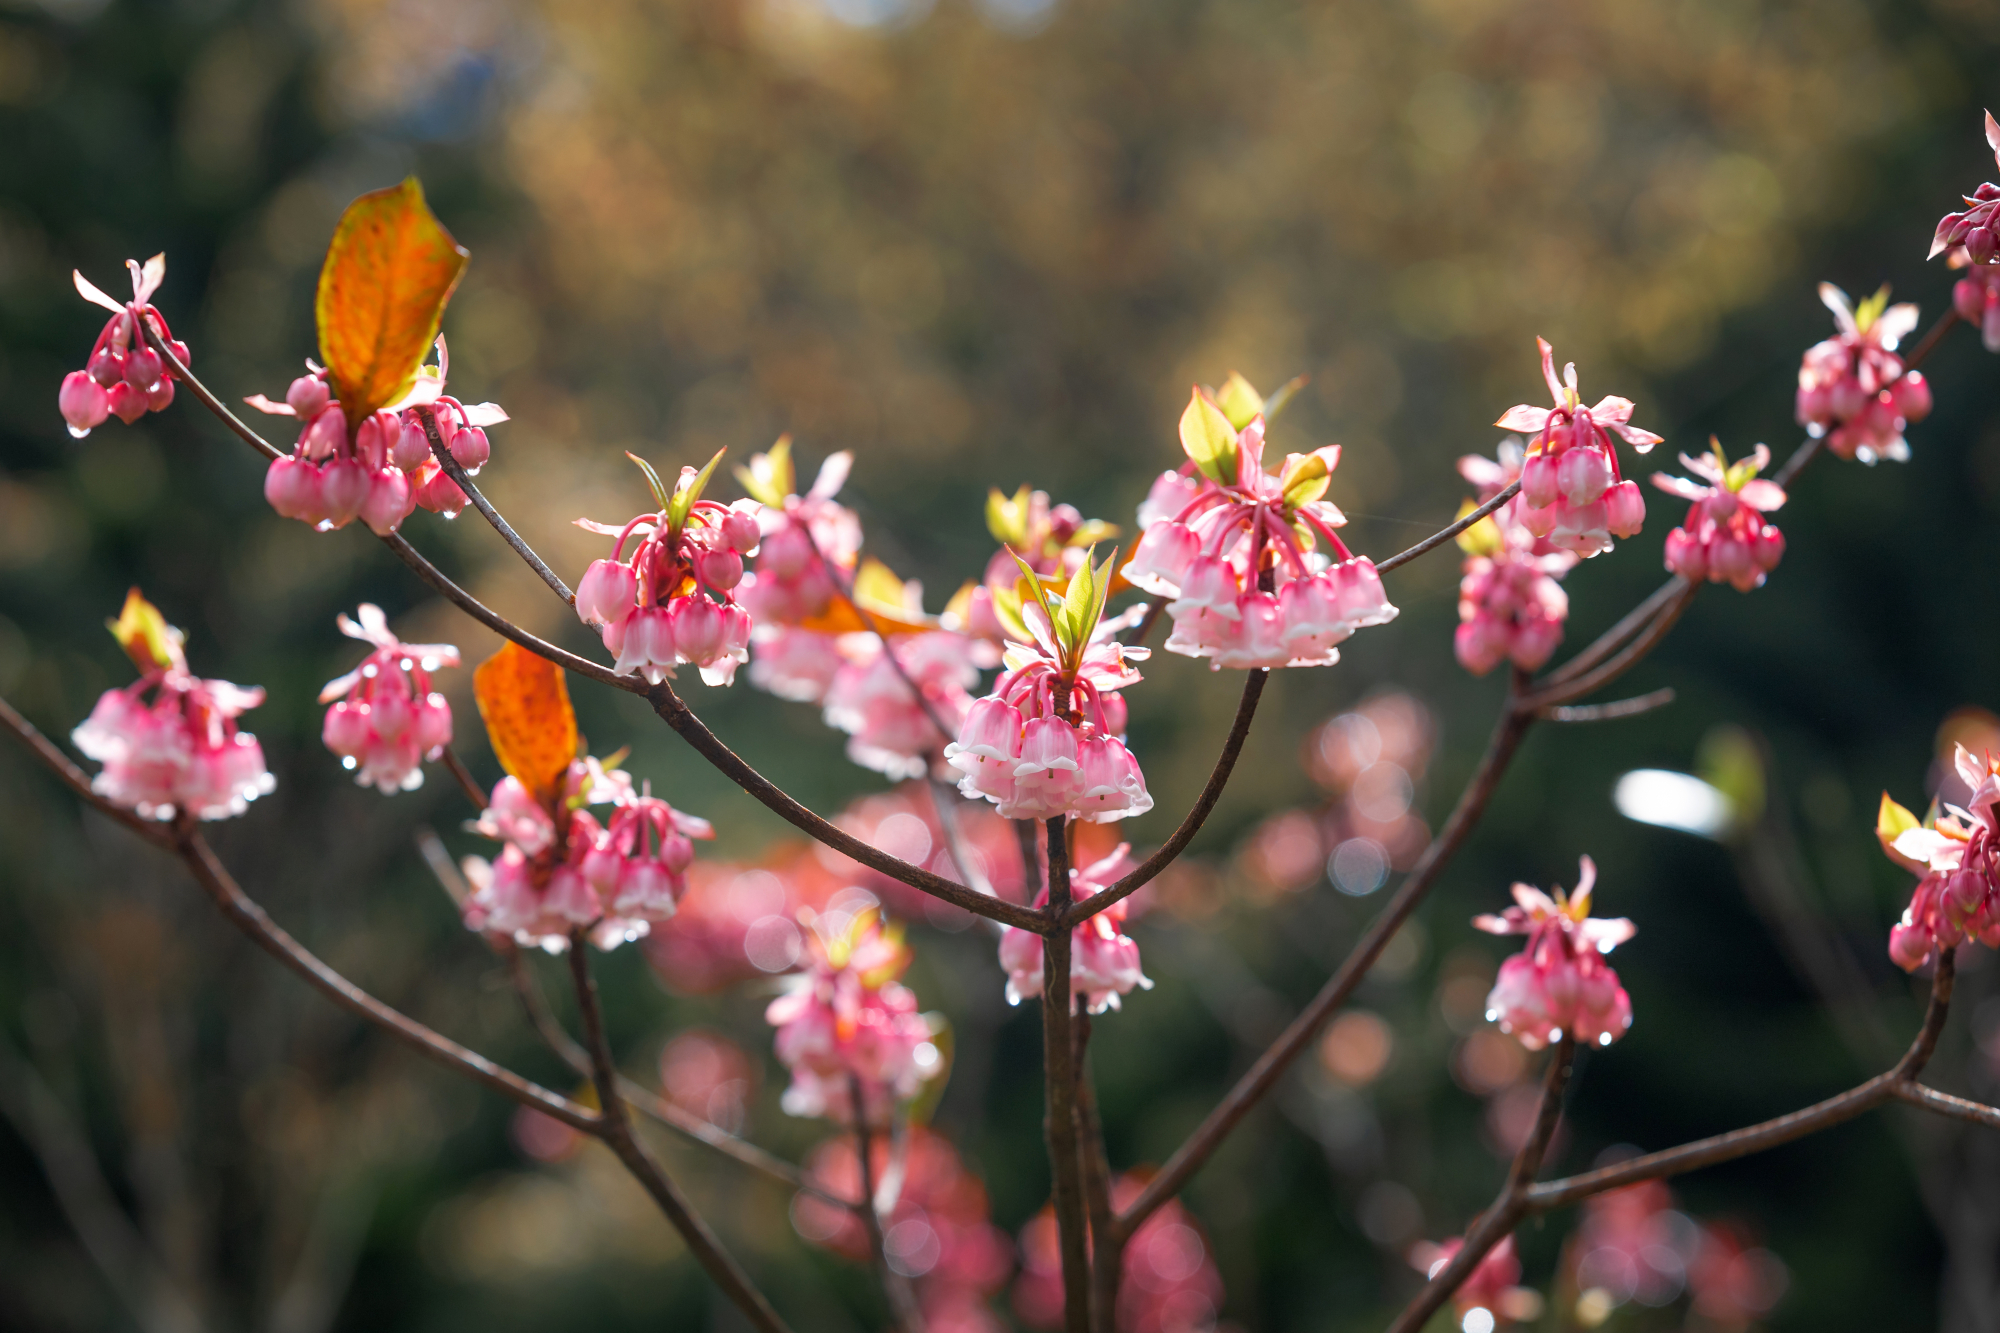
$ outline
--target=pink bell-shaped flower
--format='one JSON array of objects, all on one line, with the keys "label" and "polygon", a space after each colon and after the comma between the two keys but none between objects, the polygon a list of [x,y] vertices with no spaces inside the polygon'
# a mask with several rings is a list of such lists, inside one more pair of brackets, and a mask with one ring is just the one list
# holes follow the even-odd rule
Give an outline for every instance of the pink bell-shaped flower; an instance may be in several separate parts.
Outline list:
[{"label": "pink bell-shaped flower", "polygon": [[382,610],[366,602],[359,607],[356,620],[341,614],[337,623],[343,634],[374,645],[374,651],[353,671],[328,683],[321,691],[320,703],[331,703],[323,727],[323,740],[363,786],[374,786],[385,794],[418,789],[423,783],[422,762],[437,759],[452,737],[451,713],[445,697],[431,689],[431,674],[441,668],[458,666],[460,657],[454,645],[404,645],[389,631]]},{"label": "pink bell-shaped flower", "polygon": [[1608,1046],[1629,1029],[1632,1019],[1630,1003],[1613,970],[1602,960],[1611,949],[1631,937],[1635,929],[1629,919],[1602,920],[1588,917],[1596,868],[1588,856],[1581,859],[1579,883],[1573,893],[1550,896],[1522,883],[1512,887],[1517,904],[1502,914],[1475,917],[1474,925],[1490,933],[1527,935],[1523,951],[1503,962],[1488,1000],[1488,1016],[1532,1051],[1569,1034],[1580,1044]]}]

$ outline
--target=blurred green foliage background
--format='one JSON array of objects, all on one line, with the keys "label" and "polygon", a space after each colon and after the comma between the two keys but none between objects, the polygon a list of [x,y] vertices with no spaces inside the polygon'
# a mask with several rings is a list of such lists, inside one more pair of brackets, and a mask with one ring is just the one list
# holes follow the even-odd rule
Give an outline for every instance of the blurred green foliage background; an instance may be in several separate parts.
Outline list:
[{"label": "blurred green foliage background", "polygon": [[[523,1070],[562,1077],[520,1022],[496,961],[462,929],[411,844],[419,825],[475,851],[451,782],[391,801],[353,788],[318,743],[317,687],[356,659],[333,615],[373,599],[407,638],[494,647],[370,541],[278,520],[262,502],[260,462],[192,404],[71,442],[54,401],[102,319],[70,290],[73,265],[116,292],[125,257],[169,253],[162,307],[219,392],[279,394],[312,348],[310,296],[324,242],[348,198],[414,171],[474,262],[446,318],[457,393],[506,405],[485,489],[561,572],[598,554],[573,517],[624,518],[643,495],[623,450],[675,467],[728,445],[737,460],[788,430],[807,459],[850,447],[870,549],[941,597],[984,565],[983,492],[1026,482],[1118,523],[1178,454],[1172,427],[1191,380],[1314,378],[1276,430],[1280,449],[1345,445],[1334,491],[1360,550],[1385,556],[1452,517],[1458,454],[1491,451],[1500,410],[1542,397],[1535,334],[1669,441],[1641,473],[1706,439],[1789,452],[1797,356],[1830,330],[1816,281],[1946,307],[1950,276],[1922,260],[1934,220],[1991,171],[1978,109],[1999,99],[2000,11],[1975,1],[1575,0],[1152,0],[9,0],[0,25],[0,691],[57,737],[128,671],[100,624],[134,581],[190,632],[194,668],[271,690],[253,716],[280,787],[215,838],[249,890],[368,988]],[[1449,997],[1501,956],[1466,924],[1517,880],[1570,883],[1581,851],[1601,865],[1600,912],[1640,923],[1617,962],[1639,1016],[1629,1040],[1585,1062],[1560,1167],[1584,1167],[1608,1144],[1658,1147],[1797,1106],[1873,1073],[1919,1012],[1882,944],[1908,889],[1870,836],[1876,791],[1923,803],[1946,715],[1995,700],[2000,401],[1994,360],[1961,330],[1927,364],[1939,400],[1907,466],[1816,463],[1781,516],[1790,552],[1764,591],[1709,590],[1628,691],[1673,684],[1679,702],[1643,719],[1534,735],[1479,833],[1358,1003],[1388,1022],[1387,1062],[1351,1087],[1336,1057],[1300,1070],[1188,1192],[1227,1282],[1226,1319],[1257,1331],[1376,1328],[1415,1287],[1408,1242],[1455,1235],[1498,1185],[1494,1087],[1462,1073],[1468,1024]],[[0,761],[0,1325],[30,1329],[410,1330],[739,1326],[607,1157],[538,1165],[509,1136],[509,1110],[365,1034],[227,931],[176,867],[91,816],[13,752]],[[1379,901],[1269,871],[1270,817],[1323,802],[1301,759],[1307,729],[1388,689],[1420,699],[1439,729],[1415,811],[1439,821],[1479,751],[1502,687],[1452,663],[1456,558],[1444,551],[1391,578],[1401,620],[1353,639],[1337,669],[1283,673],[1193,867],[1135,929],[1158,987],[1098,1024],[1097,1064],[1115,1164],[1158,1163],[1327,974]],[[1991,1328],[2000,1317],[2000,1138],[1884,1114],[1678,1186],[1690,1212],[1735,1219],[1791,1272],[1771,1328]],[[1045,1202],[1035,1023],[1005,1009],[988,937],[918,929],[914,988],[960,1028],[960,1075],[938,1111],[1014,1231]],[[668,1162],[804,1329],[879,1326],[863,1275],[797,1241],[780,1192],[674,1144]],[[759,990],[676,998],[630,949],[603,961],[615,1030],[635,1072],[676,1029],[716,1026],[764,1062],[749,1132],[797,1156],[825,1131],[781,1116]],[[1160,807],[1126,829],[1157,842],[1197,789],[1235,704],[1235,680],[1160,658],[1132,696],[1134,740]],[[721,828],[717,856],[755,856],[783,828],[701,765],[632,698],[578,689],[591,741]],[[880,788],[807,708],[690,684],[691,703],[754,763],[819,810]],[[1765,797],[1749,829],[1720,844],[1622,821],[1609,792],[1629,768],[1687,769],[1725,723]],[[568,644],[589,640],[479,522],[417,514],[404,531],[493,606]],[[1575,646],[1652,588],[1675,507],[1655,494],[1646,534],[1569,576]],[[1974,952],[1938,1071],[1945,1087],[1991,1097],[2000,1081],[2000,967]],[[1569,1217],[1524,1232],[1529,1282],[1547,1289]],[[464,671],[449,680],[465,753],[491,781]],[[1608,1328],[1702,1326],[1682,1304],[1615,1311]],[[1830,997],[1799,959],[1816,949],[1859,960]],[[84,1245],[130,1215],[152,1260]],[[57,1205],[65,1173],[110,1191],[80,1214]]]}]

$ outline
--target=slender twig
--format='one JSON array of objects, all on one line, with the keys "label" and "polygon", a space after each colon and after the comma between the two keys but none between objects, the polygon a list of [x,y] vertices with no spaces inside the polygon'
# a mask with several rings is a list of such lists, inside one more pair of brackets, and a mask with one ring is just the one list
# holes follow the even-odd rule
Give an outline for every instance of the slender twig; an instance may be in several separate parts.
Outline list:
[{"label": "slender twig", "polygon": [[860,1076],[850,1073],[850,1093],[854,1115],[862,1204],[857,1210],[863,1224],[871,1256],[895,1316],[900,1333],[923,1333],[924,1321],[910,1281],[890,1263],[886,1247],[872,1155],[873,1133],[867,1118],[864,1086]]},{"label": "slender twig", "polygon": [[1043,915],[1030,908],[979,893],[974,889],[906,862],[860,840],[804,807],[736,755],[693,714],[665,681],[647,692],[655,712],[700,754],[748,794],[822,844],[914,888],[984,917],[1040,933],[1048,927]]},{"label": "slender twig", "polygon": [[1539,684],[1546,687],[1565,682],[1592,668],[1623,646],[1636,634],[1648,626],[1659,612],[1687,584],[1678,576],[1673,576],[1584,649],[1556,669],[1539,678]]},{"label": "slender twig", "polygon": [[1175,1195],[1252,1108],[1268,1094],[1291,1063],[1311,1045],[1324,1022],[1343,1005],[1407,917],[1415,909],[1478,820],[1533,718],[1517,706],[1521,682],[1519,676],[1482,760],[1440,833],[1428,846],[1394,896],[1315,998],[1258,1059],[1118,1219],[1121,1236],[1127,1237],[1164,1202]]},{"label": "slender twig", "polygon": [[787,1326],[683,1196],[632,1129],[606,1034],[588,957],[586,933],[580,928],[572,930],[569,958],[578,1009],[592,1066],[592,1078],[603,1110],[597,1133],[665,1214],[697,1261],[750,1323],[764,1333],[788,1333]]},{"label": "slender twig", "polygon": [[1565,1034],[1547,1067],[1535,1127],[1512,1161],[1505,1184],[1494,1203],[1467,1232],[1461,1246],[1448,1263],[1432,1277],[1391,1326],[1391,1333],[1415,1333],[1468,1278],[1492,1249],[1509,1235],[1528,1210],[1525,1200],[1560,1119],[1562,1100],[1574,1064],[1575,1039]]},{"label": "slender twig", "polygon": [[1897,1097],[1916,1106],[1948,1117],[1960,1119],[1994,1128],[2000,1128],[2000,1108],[1944,1093],[1920,1083],[1911,1082],[1896,1085],[1895,1092]]},{"label": "slender twig", "polygon": [[[619,1089],[628,1106],[686,1137],[731,1158],[779,1184],[808,1193],[840,1208],[858,1208],[856,1201],[839,1196],[809,1181],[798,1167],[692,1113],[620,1073]],[[554,1054],[584,1078],[593,1072],[588,1052],[563,1029],[534,978],[520,949],[509,946],[504,951],[511,983],[532,1026]]]},{"label": "slender twig", "polygon": [[1049,895],[1043,946],[1043,1025],[1046,1096],[1045,1134],[1052,1177],[1052,1193],[1060,1240],[1066,1333],[1089,1333],[1089,1255],[1078,1148],[1071,978],[1072,931],[1064,927],[1060,904],[1071,895],[1065,816],[1057,815],[1046,820]]},{"label": "slender twig", "polygon": [[426,434],[434,459],[509,546],[567,604],[574,606],[575,595],[527,543],[522,539],[478,489],[465,469],[449,451],[436,425],[434,407],[426,405],[415,410]]},{"label": "slender twig", "polygon": [[1377,573],[1386,573],[1410,561],[1451,540],[1468,528],[1507,503],[1519,492],[1521,482],[1517,478],[1492,497],[1443,529],[1413,546],[1377,564]]},{"label": "slender twig", "polygon": [[1781,489],[1787,488],[1798,473],[1824,449],[1824,437],[1812,437],[1803,442],[1769,478]]},{"label": "slender twig", "polygon": [[[1152,855],[1105,890],[1086,899],[1066,905],[1062,920],[1069,929],[1102,911],[1144,886],[1175,861],[1196,835],[1218,801],[1239,758],[1269,674],[1268,670],[1258,669],[1248,671],[1237,712],[1210,775],[1199,796],[1172,835]],[[1062,894],[1052,894],[1052,907],[1061,903]]]},{"label": "slender twig", "polygon": [[1685,583],[1676,596],[1669,599],[1653,620],[1620,651],[1592,669],[1558,684],[1541,688],[1523,701],[1523,706],[1537,711],[1578,699],[1614,681],[1637,665],[1667,634],[1691,605],[1700,588],[1699,584]]},{"label": "slender twig", "polygon": [[162,339],[149,320],[142,319],[137,322],[148,344],[161,356],[175,377],[185,384],[201,403],[247,444],[273,460],[283,456],[283,452],[266,441],[240,419],[209,390],[174,354],[170,345]]},{"label": "slender twig", "polygon": [[1079,1012],[1074,1019],[1077,1130],[1087,1214],[1091,1235],[1091,1333],[1115,1333],[1116,1300],[1122,1276],[1122,1238],[1118,1235],[1108,1159],[1088,1055],[1092,1026],[1088,1012]]},{"label": "slender twig", "polygon": [[[1931,997],[1924,1022],[1908,1051],[1894,1068],[1858,1086],[1806,1108],[1753,1125],[1636,1158],[1576,1176],[1539,1184],[1528,1192],[1526,1203],[1532,1210],[1543,1211],[1629,1184],[1678,1174],[1763,1151],[1844,1122],[1888,1101],[1905,1098],[1898,1088],[1913,1085],[1928,1062],[1948,1013],[1955,972],[1953,952],[1945,949],[1937,957]],[[1928,1099],[1916,1098],[1916,1104],[1928,1105]]]},{"label": "slender twig", "polygon": [[1643,695],[1604,704],[1575,706],[1552,706],[1542,709],[1541,716],[1547,720],[1560,723],[1584,723],[1622,719],[1641,715],[1669,705],[1674,701],[1676,691],[1671,687],[1664,687]]},{"label": "slender twig", "polygon": [[489,802],[488,795],[453,748],[447,744],[443,750],[440,761],[458,784],[462,792],[476,810],[485,810]]}]

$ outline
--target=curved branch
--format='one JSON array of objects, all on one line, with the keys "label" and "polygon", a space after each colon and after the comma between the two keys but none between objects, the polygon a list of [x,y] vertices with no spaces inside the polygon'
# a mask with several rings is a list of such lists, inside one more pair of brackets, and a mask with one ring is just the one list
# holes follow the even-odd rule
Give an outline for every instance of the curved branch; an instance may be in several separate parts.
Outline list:
[{"label": "curved branch", "polygon": [[1249,670],[1233,723],[1205,786],[1182,821],[1165,843],[1142,863],[1099,894],[1071,904],[1061,913],[1064,928],[1071,929],[1143,887],[1176,860],[1200,829],[1216,805],[1239,758],[1270,672],[1266,669]]},{"label": "curved branch", "polygon": [[1643,695],[1623,700],[1595,705],[1573,706],[1550,706],[1541,710],[1541,716],[1550,721],[1570,724],[1617,720],[1645,714],[1671,704],[1676,696],[1673,687],[1664,687]]},{"label": "curved branch", "polygon": [[465,469],[450,452],[437,429],[433,406],[416,408],[416,415],[422,424],[435,460],[503,539],[566,604],[574,606],[575,595],[526,542],[522,539],[478,489]]},{"label": "curved branch", "polygon": [[752,797],[822,844],[909,886],[991,920],[1040,933],[1050,928],[1044,916],[1033,909],[983,894],[967,886],[911,864],[867,844],[803,806],[742,759],[701,722],[666,682],[644,691],[657,714],[710,763]]},{"label": "curved branch", "polygon": [[1504,505],[1519,492],[1521,481],[1517,478],[1488,500],[1430,537],[1376,565],[1377,573],[1386,573],[1410,561],[1451,540],[1471,526]]},{"label": "curved branch", "polygon": [[1651,622],[1614,656],[1593,668],[1558,684],[1543,686],[1523,700],[1523,707],[1539,711],[1583,697],[1617,679],[1635,666],[1656,647],[1692,604],[1701,585],[1684,582],[1676,595],[1669,598]]},{"label": "curved branch", "polygon": [[272,460],[284,456],[283,452],[266,441],[242,421],[225,405],[175,356],[170,345],[161,339],[149,320],[142,319],[137,322],[148,344],[160,355],[174,375],[186,385],[196,398],[242,440]]},{"label": "curved branch", "polygon": [[1928,1111],[1993,1128],[2000,1128],[2000,1108],[1947,1094],[1917,1082],[1898,1084],[1894,1094],[1902,1100]]},{"label": "curved branch", "polygon": [[1043,988],[1041,997],[1045,1085],[1045,1139],[1052,1177],[1052,1200],[1058,1226],[1066,1333],[1090,1333],[1090,1260],[1077,1119],[1075,1021],[1071,974],[1073,933],[1062,927],[1061,903],[1071,882],[1065,816],[1058,815],[1045,820],[1050,896],[1043,945]]},{"label": "curved branch", "polygon": [[1622,646],[1648,625],[1664,606],[1686,585],[1686,581],[1675,574],[1584,649],[1556,669],[1539,678],[1538,684],[1546,687],[1566,682],[1595,666]]},{"label": "curved branch", "polygon": [[1251,1109],[1268,1094],[1292,1062],[1309,1047],[1328,1018],[1345,1003],[1400,926],[1422,900],[1442,870],[1476,824],[1520,742],[1532,724],[1533,715],[1520,706],[1518,677],[1482,760],[1440,833],[1430,844],[1394,896],[1311,1003],[1258,1059],[1118,1219],[1120,1237],[1128,1237],[1150,1214],[1179,1191]]}]

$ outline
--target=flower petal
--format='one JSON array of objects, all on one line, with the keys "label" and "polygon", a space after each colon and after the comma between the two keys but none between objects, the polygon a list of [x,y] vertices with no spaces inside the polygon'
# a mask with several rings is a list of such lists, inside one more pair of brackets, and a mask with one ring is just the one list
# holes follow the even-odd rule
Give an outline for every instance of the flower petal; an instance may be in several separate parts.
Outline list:
[{"label": "flower petal", "polygon": [[1531,433],[1542,430],[1551,414],[1549,409],[1521,404],[1507,410],[1493,425],[1502,429]]}]

